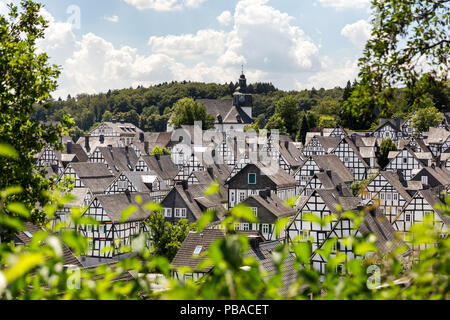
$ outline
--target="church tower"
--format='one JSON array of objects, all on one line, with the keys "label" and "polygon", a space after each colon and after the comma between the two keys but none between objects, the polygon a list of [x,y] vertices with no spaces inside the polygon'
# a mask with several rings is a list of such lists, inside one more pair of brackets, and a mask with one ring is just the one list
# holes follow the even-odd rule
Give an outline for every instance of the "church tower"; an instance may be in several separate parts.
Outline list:
[{"label": "church tower", "polygon": [[252,95],[247,93],[247,89],[246,78],[242,70],[242,73],[239,79],[239,87],[237,87],[233,95],[233,104],[234,106],[242,108],[243,111],[251,118],[252,118],[252,112],[253,104]]}]

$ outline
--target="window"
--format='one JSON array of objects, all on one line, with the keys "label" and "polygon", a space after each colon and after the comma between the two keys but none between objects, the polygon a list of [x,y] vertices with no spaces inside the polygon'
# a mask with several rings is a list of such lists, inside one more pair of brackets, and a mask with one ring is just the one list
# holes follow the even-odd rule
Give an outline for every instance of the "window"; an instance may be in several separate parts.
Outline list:
[{"label": "window", "polygon": [[181,216],[181,208],[175,208],[175,216],[176,218],[180,218]]},{"label": "window", "polygon": [[233,191],[232,190],[230,194],[231,202],[234,202],[235,200],[235,192]]},{"label": "window", "polygon": [[423,185],[428,185],[428,176],[425,175],[421,177],[421,181]]},{"label": "window", "polygon": [[344,162],[349,162],[349,158],[348,157],[344,157]]},{"label": "window", "polygon": [[244,231],[248,231],[249,229],[249,223],[243,223],[242,226],[243,226],[242,230]]},{"label": "window", "polygon": [[248,176],[248,184],[256,184],[256,174],[254,173],[249,173]]},{"label": "window", "polygon": [[256,217],[259,216],[257,214],[258,208],[256,207],[252,207],[251,209]]},{"label": "window", "polygon": [[398,200],[398,194],[397,193],[393,193],[393,200]]},{"label": "window", "polygon": [[392,197],[391,193],[387,193],[386,196],[386,200],[391,200],[391,196]]},{"label": "window", "polygon": [[123,181],[122,180],[118,181],[118,188],[121,189],[126,189],[127,187],[127,181]]},{"label": "window", "polygon": [[195,250],[194,250],[193,254],[196,255],[200,254],[201,250],[202,250],[202,246],[196,246]]},{"label": "window", "polygon": [[403,163],[406,164],[407,162],[407,158],[403,158]]},{"label": "window", "polygon": [[262,233],[266,234],[269,233],[269,225],[267,224],[262,224]]},{"label": "window", "polygon": [[314,170],[310,170],[310,176],[313,176],[314,174]]},{"label": "window", "polygon": [[409,222],[411,221],[411,217],[410,214],[406,214],[405,219],[408,223]]},{"label": "window", "polygon": [[186,208],[181,208],[181,216],[182,218],[186,218],[187,216],[187,212]]},{"label": "window", "polygon": [[244,201],[245,197],[245,192],[240,192],[240,202]]},{"label": "window", "polygon": [[172,217],[172,208],[164,208],[164,217]]}]

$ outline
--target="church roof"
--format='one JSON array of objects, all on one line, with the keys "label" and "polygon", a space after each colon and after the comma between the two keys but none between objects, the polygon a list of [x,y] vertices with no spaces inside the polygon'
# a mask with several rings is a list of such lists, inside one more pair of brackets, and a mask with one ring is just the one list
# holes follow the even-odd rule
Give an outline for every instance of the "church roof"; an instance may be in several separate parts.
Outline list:
[{"label": "church roof", "polygon": [[254,121],[243,111],[241,107],[234,106],[231,99],[222,100],[212,99],[199,99],[196,101],[203,104],[207,107],[207,112],[215,117],[215,122],[219,124],[218,117],[220,115],[222,119],[222,123],[233,124],[250,124]]}]

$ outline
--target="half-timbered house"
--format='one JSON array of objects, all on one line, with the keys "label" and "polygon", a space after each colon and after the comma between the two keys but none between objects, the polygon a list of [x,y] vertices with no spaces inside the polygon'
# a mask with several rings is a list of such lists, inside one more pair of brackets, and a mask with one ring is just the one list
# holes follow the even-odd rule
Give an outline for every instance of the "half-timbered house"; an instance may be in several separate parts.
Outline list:
[{"label": "half-timbered house", "polygon": [[367,178],[370,165],[364,160],[354,142],[348,137],[344,137],[332,152],[332,154],[335,154],[349,170],[353,175],[356,181],[361,181]]},{"label": "half-timbered house", "polygon": [[412,195],[417,191],[419,187],[411,181],[406,181],[400,171],[396,172],[386,171],[380,171],[367,185],[360,193],[365,205],[376,204],[384,215],[388,218],[389,222],[393,223],[404,206],[408,202],[412,199]]},{"label": "half-timbered house", "polygon": [[342,181],[349,185],[355,180],[352,174],[349,170],[335,154],[327,154],[329,155],[310,156],[306,160],[294,174],[293,176],[295,180],[296,180],[300,190],[303,190],[308,183],[316,173],[327,171],[332,171],[340,175]]},{"label": "half-timbered house", "polygon": [[426,216],[428,216],[437,229],[440,230],[442,237],[448,237],[448,229],[450,222],[449,217],[440,209],[444,204],[441,198],[444,198],[430,189],[425,190],[419,190],[406,205],[393,223],[393,226],[396,231],[400,233],[405,241],[412,246],[413,250],[420,250],[423,246],[420,247],[411,245],[411,228],[413,224],[424,222]]},{"label": "half-timbered house", "polygon": [[[361,201],[358,197],[350,196],[343,196],[339,190],[335,189],[317,189],[308,197],[301,196],[297,201],[296,209],[297,213],[290,224],[287,225],[286,232],[287,240],[291,242],[301,237],[312,237],[312,252],[321,246],[340,218],[341,212],[352,210],[359,211],[362,207]],[[312,214],[318,218],[323,219],[327,217],[329,220],[328,224],[322,225],[309,219],[308,214]],[[346,230],[351,230],[351,224],[346,222],[343,226]]]},{"label": "half-timbered house", "polygon": [[395,118],[394,119],[384,118],[380,118],[380,123],[379,127],[372,132],[372,136],[383,139],[389,138],[393,141],[396,142],[403,137],[403,133],[401,129],[402,124],[407,120]]},{"label": "half-timbered house", "polygon": [[115,147],[109,146],[107,147],[97,147],[94,151],[89,158],[89,162],[94,163],[101,163],[106,164],[108,168],[114,176],[119,176],[121,172],[126,171],[134,171],[136,163],[138,162],[138,158],[135,153],[133,149],[127,146],[122,148],[123,147]]},{"label": "half-timbered house", "polygon": [[179,169],[172,160],[171,155],[162,155],[156,154],[152,156],[143,155],[139,158],[135,166],[135,171],[140,172],[153,172],[164,181],[165,184],[169,187],[173,186],[175,178],[179,174]]},{"label": "half-timbered house", "polygon": [[346,195],[351,196],[352,194],[347,184],[336,171],[326,170],[327,171],[316,172],[313,176],[307,183],[305,187],[300,191],[300,195],[305,196],[310,196],[314,190],[319,189],[339,189],[342,193]]},{"label": "half-timbered house", "polygon": [[410,148],[406,147],[402,150],[398,151],[390,151],[388,157],[390,160],[388,164],[385,168],[386,171],[396,171],[400,170],[406,180],[410,180],[418,171],[424,167],[429,165],[429,159],[422,159],[417,155],[420,153],[414,153]]},{"label": "half-timbered house", "polygon": [[305,156],[329,154],[337,146],[341,139],[339,137],[329,136],[327,137],[319,135],[315,135],[310,141],[306,142],[304,147],[302,151]]},{"label": "half-timbered house", "polygon": [[422,184],[422,189],[432,189],[435,194],[439,194],[443,191],[445,191],[449,188],[450,184],[450,173],[446,170],[439,167],[432,166],[430,167],[425,167],[420,170],[410,181],[415,181]]},{"label": "half-timbered house", "polygon": [[[250,230],[258,230],[266,240],[275,240],[274,228],[276,221],[281,218],[289,217],[293,217],[296,213],[295,209],[285,205],[283,201],[270,190],[266,190],[264,191],[260,191],[259,194],[251,195],[242,202],[246,206],[250,207],[253,212],[258,219],[258,223],[250,223],[247,221],[243,221],[236,226],[236,230],[246,231]],[[281,239],[285,237],[284,233],[281,233],[279,237]]]},{"label": "half-timbered house", "polygon": [[428,132],[424,132],[423,135],[425,146],[426,144],[431,152],[432,152],[433,156],[438,157],[442,153],[446,152],[450,147],[450,130],[447,128],[438,128],[430,127]]},{"label": "half-timbered house", "polygon": [[[145,223],[150,213],[141,208],[136,201],[136,196],[140,196],[143,204],[151,202],[150,196],[145,193],[117,193],[119,194],[101,195],[96,195],[82,216],[96,220],[98,224],[86,224],[74,226],[77,232],[78,232],[89,240],[89,247],[87,252],[81,258],[81,262],[85,265],[99,264],[117,260],[130,256],[121,252],[121,249],[126,246],[131,246],[131,241],[142,233],[147,233],[148,229]],[[122,218],[122,212],[130,206],[136,206],[137,210],[123,221]]]},{"label": "half-timbered house", "polygon": [[280,198],[285,201],[297,194],[297,184],[294,178],[288,174],[281,168],[272,166],[266,166],[258,161],[254,163],[249,163],[230,179],[226,183],[228,186],[228,207],[231,208],[240,203],[252,194],[258,194],[260,191],[270,189]]}]

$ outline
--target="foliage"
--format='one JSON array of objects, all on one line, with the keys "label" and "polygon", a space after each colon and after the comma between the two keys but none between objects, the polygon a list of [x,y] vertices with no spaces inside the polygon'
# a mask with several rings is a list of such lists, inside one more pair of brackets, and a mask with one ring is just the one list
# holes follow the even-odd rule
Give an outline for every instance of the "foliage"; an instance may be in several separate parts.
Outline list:
[{"label": "foliage", "polygon": [[414,0],[410,1],[386,0],[372,0],[373,15],[371,36],[367,42],[362,57],[359,61],[359,83],[348,100],[343,103],[344,116],[348,117],[346,125],[353,129],[363,129],[369,127],[379,113],[384,117],[390,116],[391,101],[395,92],[394,87],[404,86],[403,90],[409,106],[417,105],[431,87],[442,86],[446,83],[448,74],[448,59],[449,53],[448,26],[450,18],[447,0]]},{"label": "foliage", "polygon": [[[0,158],[0,190],[15,185],[21,185],[23,192],[9,196],[7,202],[21,201],[29,210],[33,210],[32,218],[36,220],[40,217],[37,204],[44,206],[48,200],[44,193],[49,187],[49,181],[44,179],[44,172],[35,172],[33,156],[40,152],[47,144],[58,150],[62,150],[62,146],[58,142],[58,137],[65,132],[64,126],[58,125],[46,124],[30,118],[37,104],[43,108],[48,108],[50,92],[56,89],[57,85],[55,81],[59,74],[58,67],[48,64],[48,56],[44,53],[37,53],[36,42],[43,37],[47,22],[38,14],[42,6],[31,1],[22,1],[21,8],[11,5],[9,15],[0,17],[0,143],[10,144],[21,156],[14,159]],[[0,212],[13,216],[17,214],[2,207]],[[68,118],[63,118],[66,123]]]},{"label": "foliage", "polygon": [[319,119],[318,123],[319,127],[324,128],[335,128],[337,125],[336,119],[333,116],[323,115],[324,116],[320,116]]},{"label": "foliage", "polygon": [[289,135],[297,132],[297,125],[300,113],[299,105],[294,96],[288,95],[288,96],[281,98],[277,103],[275,107],[275,115],[282,119],[286,131]]},{"label": "foliage", "polygon": [[397,151],[397,148],[395,143],[389,138],[382,140],[379,149],[377,153],[377,161],[380,168],[381,169],[385,168],[386,166],[389,162],[388,156],[390,151]]},{"label": "foliage", "polygon": [[265,127],[265,129],[270,130],[268,131],[275,129],[279,130],[279,134],[285,135],[288,133],[283,119],[278,114],[274,114],[268,121]]},{"label": "foliage", "polygon": [[250,130],[254,130],[257,134],[258,132],[259,134],[260,128],[258,124],[258,122],[254,122],[254,123],[247,125],[244,127],[244,132],[246,132]]},{"label": "foliage", "polygon": [[152,213],[149,218],[146,224],[148,225],[150,237],[152,244],[152,254],[158,256],[166,257],[169,261],[173,259],[185,238],[191,227],[186,219],[181,219],[175,223],[167,222],[162,214],[161,210]]},{"label": "foliage", "polygon": [[414,115],[411,119],[411,126],[415,131],[416,135],[417,134],[430,130],[428,129],[431,127],[437,126],[442,120],[443,116],[433,105],[428,107],[422,108],[417,110]]},{"label": "foliage", "polygon": [[206,108],[203,104],[197,102],[190,98],[183,98],[175,103],[173,107],[173,115],[171,121],[176,130],[182,126],[180,125],[194,125],[194,121],[202,121],[202,129],[207,130],[213,127],[215,121],[215,117],[207,113]]},{"label": "foliage", "polygon": [[159,146],[155,146],[151,153],[152,156],[156,155],[154,154],[165,155],[169,155],[171,154],[169,150],[168,149],[163,147],[161,149]]}]

